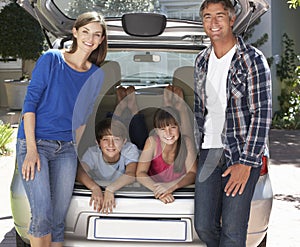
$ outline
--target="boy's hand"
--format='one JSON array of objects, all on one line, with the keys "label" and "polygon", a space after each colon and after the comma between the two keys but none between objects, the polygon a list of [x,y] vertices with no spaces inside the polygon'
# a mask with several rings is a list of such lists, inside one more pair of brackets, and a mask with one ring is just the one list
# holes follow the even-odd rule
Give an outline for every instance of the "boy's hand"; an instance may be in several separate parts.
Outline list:
[{"label": "boy's hand", "polygon": [[99,186],[95,186],[91,189],[92,193],[92,194],[89,205],[92,206],[94,203],[94,210],[97,210],[95,211],[100,212],[101,209],[103,205],[104,197],[103,199],[103,194],[101,188]]},{"label": "boy's hand", "polygon": [[104,214],[112,213],[114,207],[115,208],[116,206],[115,201],[114,194],[113,192],[107,189],[106,188],[104,195],[104,200],[103,205],[101,211],[101,213],[106,213]]}]

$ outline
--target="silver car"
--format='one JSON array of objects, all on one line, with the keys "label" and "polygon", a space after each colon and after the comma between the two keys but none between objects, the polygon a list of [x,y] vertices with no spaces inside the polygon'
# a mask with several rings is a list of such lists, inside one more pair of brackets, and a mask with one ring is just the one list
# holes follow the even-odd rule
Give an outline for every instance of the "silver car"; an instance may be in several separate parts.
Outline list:
[{"label": "silver car", "polygon": [[[209,38],[205,35],[199,16],[200,1],[196,0],[182,1],[157,0],[143,1],[113,1],[95,0],[91,1],[69,0],[39,0],[35,1],[19,0],[20,5],[37,18],[49,36],[50,46],[59,48],[68,46],[71,35],[71,29],[75,18],[82,12],[89,10],[99,10],[106,18],[109,48],[105,64],[102,67],[105,73],[105,81],[88,124],[78,151],[79,157],[90,145],[94,145],[94,135],[93,129],[94,123],[106,116],[107,112],[113,112],[116,106],[115,88],[119,85],[127,86],[132,85],[136,87],[136,97],[142,112],[145,116],[149,131],[153,128],[151,119],[154,110],[162,105],[163,88],[170,84],[182,86],[192,118],[193,100],[193,69],[195,58],[201,49],[209,45]],[[115,193],[117,206],[112,213],[107,215],[96,212],[89,204],[91,191],[79,183],[75,183],[71,204],[66,218],[65,233],[65,246],[134,246],[153,246],[158,244],[162,246],[206,246],[198,238],[193,226],[194,216],[194,185],[174,191],[175,202],[166,205],[154,198],[153,193],[136,182]],[[247,247],[264,246],[272,204],[273,193],[268,173],[268,154],[266,150],[260,175],[252,201],[247,240]],[[16,164],[16,168],[11,185],[11,204],[16,232],[17,246],[29,246],[27,231],[30,223],[30,209]],[[269,8],[265,0],[233,0],[238,18],[234,27],[234,31],[239,34]],[[101,181],[97,181],[104,189],[106,185]]]}]

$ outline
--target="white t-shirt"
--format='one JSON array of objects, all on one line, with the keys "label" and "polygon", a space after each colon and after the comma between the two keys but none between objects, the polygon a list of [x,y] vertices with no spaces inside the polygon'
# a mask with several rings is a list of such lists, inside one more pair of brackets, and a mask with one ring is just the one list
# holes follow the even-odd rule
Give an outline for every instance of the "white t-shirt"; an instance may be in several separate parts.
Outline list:
[{"label": "white t-shirt", "polygon": [[130,142],[126,142],[122,148],[120,158],[117,162],[113,164],[105,162],[103,158],[102,152],[98,145],[90,147],[88,149],[84,154],[82,158],[82,162],[86,163],[89,167],[90,170],[87,172],[90,177],[95,180],[99,180],[104,181],[113,182],[117,179],[123,174],[125,173],[126,166],[130,163],[134,162],[138,162],[140,152],[136,146]]},{"label": "white t-shirt", "polygon": [[225,113],[227,105],[226,89],[227,79],[229,69],[231,61],[236,50],[236,45],[231,50],[226,53],[222,58],[217,58],[213,48],[210,56],[208,64],[208,68],[206,84],[206,102],[207,114],[205,118],[204,131],[204,141],[201,147],[205,149],[214,148],[222,148],[223,146],[221,135],[224,127],[225,119]]}]

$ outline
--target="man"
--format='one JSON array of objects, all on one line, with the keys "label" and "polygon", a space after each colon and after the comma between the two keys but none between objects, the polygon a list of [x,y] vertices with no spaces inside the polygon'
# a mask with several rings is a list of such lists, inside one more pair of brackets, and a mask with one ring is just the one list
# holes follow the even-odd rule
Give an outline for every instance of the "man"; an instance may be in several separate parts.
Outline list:
[{"label": "man", "polygon": [[232,29],[235,19],[235,12],[230,0],[206,0],[201,4],[200,15],[203,20],[204,29],[211,41],[211,46],[201,52],[196,59],[195,66],[195,134],[200,151],[197,175],[195,183],[196,187],[195,194],[195,227],[200,239],[206,243],[208,247],[222,246],[235,247],[246,246],[246,238],[251,201],[256,183],[259,177],[263,152],[266,147],[271,119],[271,84],[270,71],[265,58],[261,52],[252,46],[245,44],[242,38],[234,35]]}]

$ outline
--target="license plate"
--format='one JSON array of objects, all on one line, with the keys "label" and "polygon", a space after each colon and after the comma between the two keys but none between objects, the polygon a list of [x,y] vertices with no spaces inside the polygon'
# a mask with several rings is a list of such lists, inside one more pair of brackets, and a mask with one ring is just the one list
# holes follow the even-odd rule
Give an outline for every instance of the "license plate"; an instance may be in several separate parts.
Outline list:
[{"label": "license plate", "polygon": [[152,219],[140,219],[120,218],[91,217],[89,221],[88,239],[99,240],[107,240],[140,241],[146,241],[179,242],[190,241],[187,232],[191,224],[190,220],[178,220],[166,219],[162,220]]}]

